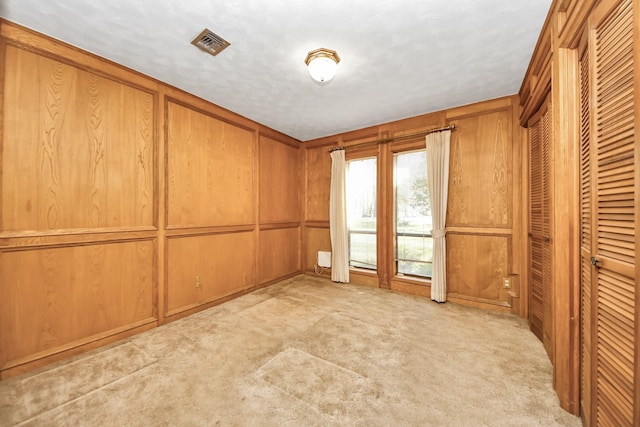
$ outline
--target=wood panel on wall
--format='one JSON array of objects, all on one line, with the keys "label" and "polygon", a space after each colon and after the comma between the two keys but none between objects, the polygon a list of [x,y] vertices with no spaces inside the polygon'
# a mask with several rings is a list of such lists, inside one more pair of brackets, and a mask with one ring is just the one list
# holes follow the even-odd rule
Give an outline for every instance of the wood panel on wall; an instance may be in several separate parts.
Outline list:
[{"label": "wood panel on wall", "polygon": [[0,366],[4,370],[89,342],[94,339],[133,325],[155,322],[156,315],[154,270],[155,252],[154,240],[139,241],[0,252],[0,300],[2,304],[0,315]]},{"label": "wood panel on wall", "polygon": [[453,120],[449,123],[456,125],[456,130],[451,134],[449,196],[447,214],[447,227],[500,227],[509,228],[512,222],[511,207],[512,176],[511,175],[512,115],[510,108],[498,111]]},{"label": "wood panel on wall", "polygon": [[252,232],[233,233],[179,237],[168,238],[167,251],[167,315],[170,316],[239,292],[251,287],[255,284],[255,276],[253,263],[255,240]]},{"label": "wood panel on wall", "polygon": [[265,283],[300,272],[300,230],[298,226],[293,228],[282,228],[263,230],[260,231],[260,252],[258,265],[259,275],[259,284]]},{"label": "wood panel on wall", "polygon": [[267,224],[300,221],[300,203],[299,199],[301,191],[299,164],[299,148],[272,139],[261,135],[260,140],[260,224]]},{"label": "wood panel on wall", "polygon": [[[324,251],[331,252],[331,246],[330,231],[328,227],[307,227],[305,230],[305,263],[307,272],[314,272],[314,268],[316,264],[317,259],[316,259],[318,251]],[[330,273],[330,269],[326,271]]]},{"label": "wood panel on wall", "polygon": [[[316,262],[316,255],[319,250],[331,252],[331,248],[329,224],[329,201],[331,177],[331,160],[328,150],[328,145],[335,145],[335,139],[329,139],[314,147],[305,147],[304,158],[305,177],[304,182],[304,234],[303,238],[304,246],[303,251],[304,255],[303,267],[306,272],[313,272]],[[325,272],[330,275],[330,269]]]},{"label": "wood panel on wall", "polygon": [[168,102],[167,111],[167,228],[202,227],[240,225],[253,223],[253,159],[254,154],[253,143],[254,133],[250,130],[217,118],[211,115],[174,102]]},{"label": "wood panel on wall", "polygon": [[[106,64],[105,73],[89,68],[76,52],[57,44],[47,46],[46,39],[2,23],[3,86],[0,205],[0,299],[4,307],[0,311],[0,378],[16,374],[153,326],[157,323],[157,217],[156,84]],[[28,49],[29,42],[52,48],[48,54]]]},{"label": "wood panel on wall", "polygon": [[[337,144],[345,146],[349,157],[375,150],[380,166],[378,170],[384,185],[379,186],[378,224],[379,266],[376,279],[379,286],[387,286],[400,291],[428,296],[430,281],[421,278],[396,275],[394,262],[393,211],[393,152],[424,148],[424,137],[415,137],[416,133],[454,123],[457,127],[452,133],[451,148],[447,248],[454,261],[447,273],[450,296],[455,301],[503,311],[523,312],[519,308],[527,303],[526,296],[517,301],[518,307],[511,307],[516,290],[511,294],[504,289],[503,278],[508,275],[523,275],[526,271],[526,264],[521,258],[525,255],[518,243],[517,251],[511,242],[515,239],[519,242],[524,239],[521,209],[515,218],[514,200],[520,199],[522,181],[519,169],[521,165],[521,133],[515,124],[518,97],[506,97],[398,121],[306,142],[305,147],[306,192],[305,237],[306,271],[310,273],[315,262],[315,253],[327,242],[329,194],[331,163],[326,149]],[[375,135],[389,137],[402,137],[400,141],[349,149],[352,142],[377,140]],[[472,275],[458,267],[478,260],[478,270]]]},{"label": "wood panel on wall", "polygon": [[[0,378],[11,376],[113,341],[214,305],[257,287],[259,259],[263,273],[275,282],[300,270],[300,157],[296,140],[184,92],[89,53],[0,19],[2,70],[2,139],[0,143],[0,302]],[[260,218],[280,223],[286,238],[272,238],[269,230],[261,246]],[[266,205],[261,213],[260,188]],[[258,152],[258,135],[262,136],[262,150]],[[275,258],[274,267],[266,264]]]},{"label": "wood panel on wall", "polygon": [[310,221],[329,221],[329,200],[331,177],[331,159],[328,152],[328,145],[333,144],[334,140],[328,140],[327,143],[317,147],[313,147],[305,149],[305,157],[306,177],[305,184],[306,188],[305,192],[306,212],[305,220]]},{"label": "wood panel on wall", "polygon": [[520,298],[517,289],[505,290],[503,280],[505,276],[523,273],[523,262],[514,258],[513,236],[515,230],[521,230],[520,218],[514,218],[514,190],[519,191],[519,181],[513,169],[519,165],[514,159],[514,152],[518,150],[519,132],[514,130],[514,110],[517,101],[516,97],[511,97],[452,110],[447,113],[448,123],[457,126],[451,137],[449,188],[449,197],[447,213],[447,255],[448,287],[452,300],[504,311],[521,312],[519,307],[512,307],[512,297]]},{"label": "wood panel on wall", "polygon": [[455,233],[447,233],[447,292],[453,297],[500,306],[510,307],[510,301],[503,287],[503,279],[509,272],[508,261],[511,248],[510,236],[499,236],[475,235],[468,233],[461,234]]},{"label": "wood panel on wall", "polygon": [[2,208],[0,228],[3,234],[96,228],[148,228],[154,225],[154,95],[138,88],[102,77],[71,65],[8,45],[5,54],[2,166]]}]

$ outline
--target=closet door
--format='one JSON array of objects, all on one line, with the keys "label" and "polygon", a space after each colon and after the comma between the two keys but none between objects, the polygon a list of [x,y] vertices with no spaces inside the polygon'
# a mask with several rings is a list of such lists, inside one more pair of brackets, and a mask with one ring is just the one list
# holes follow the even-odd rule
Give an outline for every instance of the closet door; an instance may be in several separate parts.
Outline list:
[{"label": "closet door", "polygon": [[542,128],[543,122],[542,115],[535,115],[528,125],[529,133],[529,231],[529,268],[530,274],[529,281],[530,285],[529,298],[529,321],[532,332],[541,340],[543,339],[543,321],[544,317],[543,300],[543,230],[542,207],[543,200],[542,167]]},{"label": "closet door", "polygon": [[592,290],[593,286],[592,277],[591,251],[592,241],[592,197],[590,129],[590,105],[589,51],[584,45],[581,50],[579,69],[580,91],[580,216],[581,231],[580,236],[581,301],[581,310],[580,335],[581,340],[580,357],[581,376],[580,381],[580,410],[586,426],[592,425],[592,409],[591,402],[592,386],[592,365],[591,361],[592,343],[592,307]]},{"label": "closet door", "polygon": [[640,424],[639,409],[633,404],[637,397],[635,388],[636,332],[636,216],[637,208],[634,200],[637,168],[635,164],[633,38],[633,0],[602,1],[591,16],[590,53],[592,57],[592,95],[591,150],[593,205],[592,275],[595,282],[592,295],[594,301],[592,372],[594,380],[592,402],[594,406],[593,423],[598,426],[631,426]]},{"label": "closet door", "polygon": [[529,256],[530,273],[529,316],[531,330],[541,339],[550,358],[553,354],[553,342],[552,335],[553,317],[551,299],[552,294],[551,257],[551,203],[552,129],[552,114],[550,101],[546,100],[540,110],[533,116],[528,125],[529,129],[529,156],[530,160],[529,183]]},{"label": "closet door", "polygon": [[552,224],[552,186],[553,142],[553,124],[552,105],[550,100],[547,105],[547,109],[543,116],[542,123],[542,190],[543,194],[542,215],[542,228],[543,232],[542,241],[542,255],[543,273],[542,278],[543,300],[543,343],[550,360],[554,363],[553,317],[552,266],[552,240],[551,236]]}]

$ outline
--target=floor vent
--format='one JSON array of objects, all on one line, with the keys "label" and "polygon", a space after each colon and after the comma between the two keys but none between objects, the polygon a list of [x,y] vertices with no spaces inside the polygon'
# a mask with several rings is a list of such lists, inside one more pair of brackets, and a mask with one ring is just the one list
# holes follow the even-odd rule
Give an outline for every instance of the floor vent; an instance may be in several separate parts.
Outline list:
[{"label": "floor vent", "polygon": [[199,48],[204,51],[214,56],[218,54],[223,50],[230,45],[230,43],[208,29],[204,29],[191,43]]}]

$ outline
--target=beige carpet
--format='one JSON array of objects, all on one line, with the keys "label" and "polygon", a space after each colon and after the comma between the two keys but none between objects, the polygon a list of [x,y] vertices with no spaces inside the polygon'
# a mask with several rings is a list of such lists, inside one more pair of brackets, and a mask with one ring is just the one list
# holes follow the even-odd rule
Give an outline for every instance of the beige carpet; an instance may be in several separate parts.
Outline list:
[{"label": "beige carpet", "polygon": [[329,426],[581,426],[580,420],[561,410],[551,387],[551,367],[541,343],[533,336],[524,320],[513,316],[482,311],[449,303],[440,305],[418,297],[352,285],[338,285],[316,277],[299,276],[200,313],[31,374],[0,382],[0,425],[67,426]]}]

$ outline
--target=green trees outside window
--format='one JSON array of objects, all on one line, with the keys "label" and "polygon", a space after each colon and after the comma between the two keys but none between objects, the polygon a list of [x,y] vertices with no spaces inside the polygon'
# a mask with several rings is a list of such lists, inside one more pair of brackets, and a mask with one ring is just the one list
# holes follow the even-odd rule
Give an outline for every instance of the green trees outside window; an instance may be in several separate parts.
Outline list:
[{"label": "green trees outside window", "polygon": [[431,277],[432,272],[433,240],[431,236],[432,222],[431,206],[429,198],[427,177],[426,150],[394,154],[394,189],[395,211],[395,257],[397,274],[402,274],[423,277]]}]

